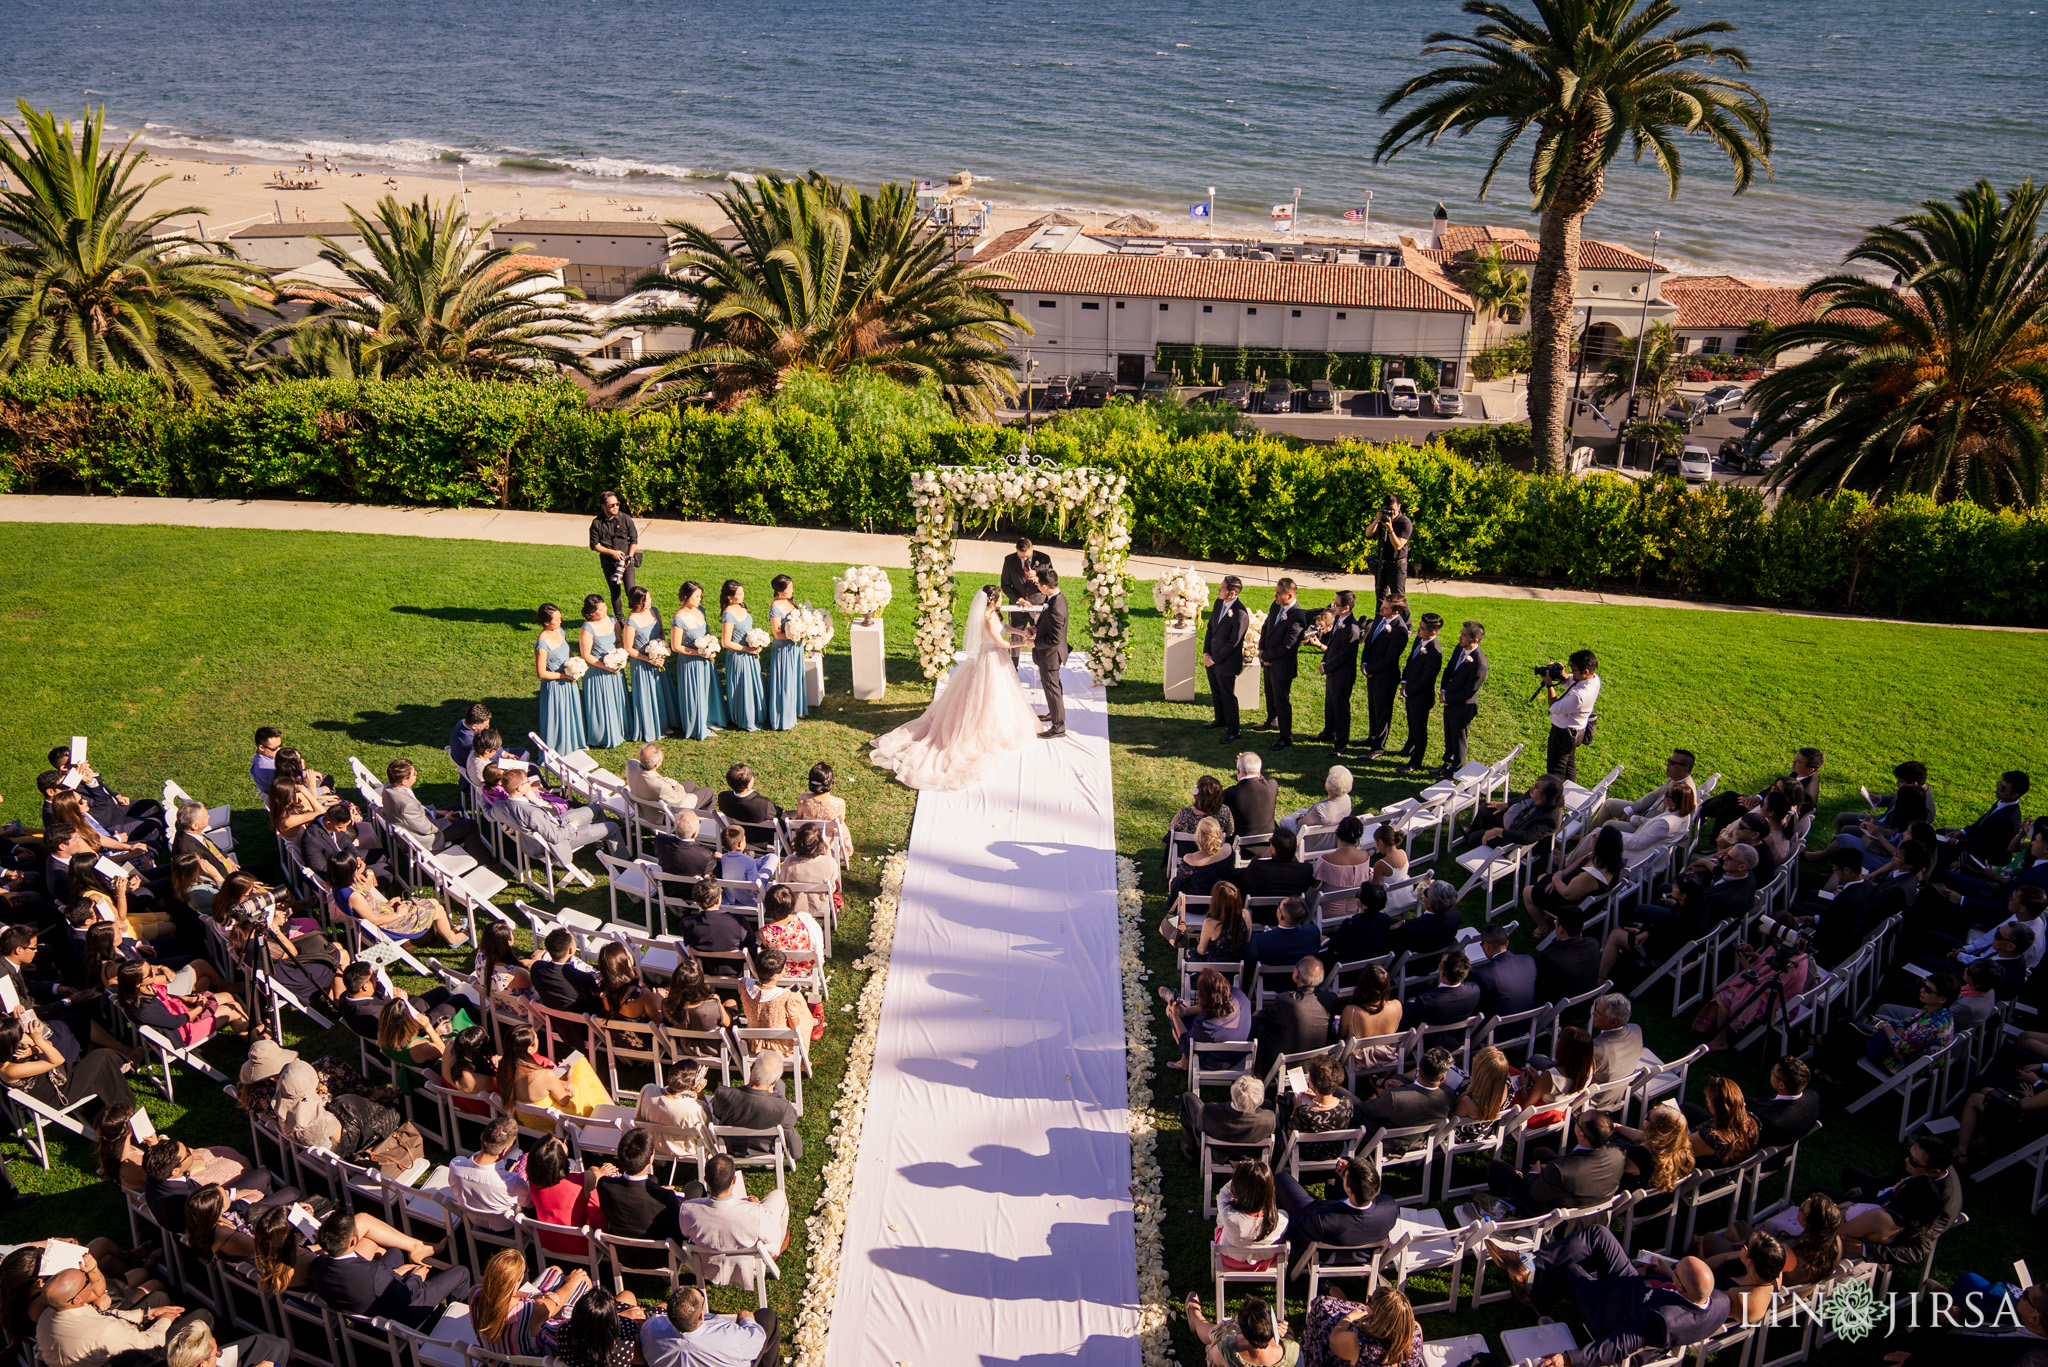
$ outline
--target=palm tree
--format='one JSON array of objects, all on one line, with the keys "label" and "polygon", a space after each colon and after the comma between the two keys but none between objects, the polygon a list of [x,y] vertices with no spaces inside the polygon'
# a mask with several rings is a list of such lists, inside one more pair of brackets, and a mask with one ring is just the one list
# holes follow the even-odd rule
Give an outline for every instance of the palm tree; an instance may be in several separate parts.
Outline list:
[{"label": "palm tree", "polygon": [[1747,83],[1703,69],[1720,62],[1745,72],[1749,61],[1740,49],[1712,44],[1707,36],[1735,31],[1725,20],[1659,32],[1680,10],[1668,0],[1532,0],[1533,17],[1498,0],[1465,0],[1463,11],[1481,21],[1471,36],[1439,31],[1426,40],[1424,54],[1451,53],[1460,59],[1407,80],[1380,103],[1382,114],[1425,94],[1378,142],[1376,162],[1454,132],[1463,137],[1495,122],[1502,126],[1480,189],[1481,199],[1524,133],[1535,132],[1528,174],[1532,205],[1541,215],[1538,255],[1531,284],[1531,419],[1545,468],[1561,469],[1568,428],[1567,370],[1582,221],[1603,193],[1605,172],[1628,145],[1639,162],[1647,155],[1664,173],[1675,197],[1681,179],[1680,135],[1708,138],[1733,166],[1737,193],[1747,188],[1759,168],[1768,172],[1772,145],[1766,103]]},{"label": "palm tree", "polygon": [[1488,320],[1488,347],[1494,344],[1499,322],[1508,315],[1525,313],[1529,305],[1528,276],[1507,262],[1499,243],[1490,243],[1477,252],[1459,271],[1460,284],[1471,298],[1478,312]]},{"label": "palm tree", "polygon": [[256,328],[232,310],[269,310],[255,272],[235,259],[224,244],[162,232],[169,219],[204,211],[191,206],[144,213],[139,202],[168,175],[140,184],[134,174],[145,158],[129,144],[102,151],[104,109],[88,110],[80,128],[17,101],[26,130],[0,123],[14,143],[0,142],[0,159],[14,188],[0,195],[0,372],[45,365],[97,371],[138,370],[159,375],[180,395],[209,395],[237,381],[245,340]]},{"label": "palm tree", "polygon": [[[289,339],[295,359],[283,362],[284,370],[326,374],[373,374],[394,379],[447,373],[482,378],[524,378],[561,369],[590,374],[590,362],[571,344],[573,339],[595,337],[604,330],[567,307],[581,292],[554,282],[551,270],[516,258],[532,250],[530,244],[480,250],[476,241],[493,229],[494,219],[472,226],[455,196],[439,207],[424,199],[404,206],[389,194],[378,202],[374,220],[351,207],[347,210],[369,260],[360,260],[328,238],[318,238],[319,258],[348,282],[342,291],[318,283],[285,281],[283,299],[311,304],[306,318],[267,333],[259,342]],[[334,336],[337,331],[355,334],[354,350]]]},{"label": "palm tree", "polygon": [[903,186],[887,185],[871,196],[813,174],[802,181],[769,177],[716,198],[737,238],[727,242],[692,224],[671,222],[676,249],[663,270],[643,278],[636,287],[670,293],[678,301],[652,308],[634,320],[647,328],[686,327],[692,334],[688,349],[643,360],[629,387],[646,403],[702,398],[728,408],[749,395],[773,393],[788,376],[808,369],[834,376],[855,368],[872,369],[910,385],[936,379],[956,410],[986,416],[997,398],[1016,392],[1007,336],[1029,328],[991,288],[1004,276],[953,260],[944,236],[916,218],[914,196]]},{"label": "palm tree", "polygon": [[1845,258],[1894,280],[1892,287],[1846,271],[1815,280],[1802,295],[1823,305],[1813,321],[1774,328],[1765,343],[1770,356],[1818,346],[1818,354],[1766,376],[1749,391],[1759,441],[1793,436],[1786,458],[1773,473],[1773,483],[1796,496],[1858,488],[1880,499],[1907,492],[1990,505],[2040,506],[2044,497],[2044,399],[2048,399],[2048,239],[2039,234],[2046,190],[2028,180],[2002,197],[1989,181],[1981,180],[1949,201],[1936,200],[1867,233]]},{"label": "palm tree", "polygon": [[1634,391],[1654,419],[1676,395],[1683,354],[1676,332],[1668,323],[1653,323],[1639,339],[1622,338],[1613,353],[1601,362],[1601,372],[1588,398],[1601,410]]}]

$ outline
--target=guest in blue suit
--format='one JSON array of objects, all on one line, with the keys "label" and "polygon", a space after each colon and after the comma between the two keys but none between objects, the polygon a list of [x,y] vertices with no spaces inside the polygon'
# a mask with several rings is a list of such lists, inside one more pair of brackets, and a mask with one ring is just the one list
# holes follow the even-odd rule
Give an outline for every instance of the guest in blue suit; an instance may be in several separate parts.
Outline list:
[{"label": "guest in blue suit", "polygon": [[1488,1241],[1488,1253],[1506,1266],[1517,1302],[1533,1307],[1559,1294],[1568,1295],[1581,1316],[1590,1343],[1571,1352],[1544,1357],[1535,1367],[1613,1367],[1645,1349],[1673,1351],[1709,1338],[1729,1318],[1730,1302],[1726,1292],[1716,1289],[1714,1273],[1699,1257],[1686,1257],[1675,1265],[1672,1282],[1640,1275],[1617,1238],[1605,1227],[1593,1225],[1532,1253],[1512,1253]]},{"label": "guest in blue suit", "polygon": [[1537,964],[1532,956],[1508,952],[1511,932],[1505,924],[1489,925],[1480,938],[1486,958],[1472,967],[1469,980],[1481,989],[1480,1010],[1490,1015],[1507,1016],[1534,1009],[1537,998]]},{"label": "guest in blue suit", "polygon": [[[1278,1204],[1290,1215],[1287,1236],[1290,1246],[1297,1253],[1311,1242],[1346,1248],[1385,1244],[1402,1210],[1396,1201],[1381,1194],[1381,1179],[1375,1167],[1351,1157],[1338,1161],[1332,1186],[1341,1185],[1342,1199],[1315,1200],[1294,1176],[1284,1171],[1275,1174]],[[1331,1261],[1347,1265],[1367,1263],[1370,1255],[1337,1255]]]},{"label": "guest in blue suit", "polygon": [[1310,922],[1303,900],[1298,897],[1289,897],[1277,907],[1278,926],[1250,935],[1246,951],[1246,960],[1265,966],[1293,965],[1303,958],[1317,955],[1322,947],[1322,932]]},{"label": "guest in blue suit", "polygon": [[1467,980],[1471,970],[1470,962],[1462,947],[1444,950],[1439,962],[1439,980],[1436,986],[1420,994],[1403,1009],[1403,1023],[1409,1026],[1435,1026],[1460,1024],[1481,1011],[1482,990],[1479,985]]}]

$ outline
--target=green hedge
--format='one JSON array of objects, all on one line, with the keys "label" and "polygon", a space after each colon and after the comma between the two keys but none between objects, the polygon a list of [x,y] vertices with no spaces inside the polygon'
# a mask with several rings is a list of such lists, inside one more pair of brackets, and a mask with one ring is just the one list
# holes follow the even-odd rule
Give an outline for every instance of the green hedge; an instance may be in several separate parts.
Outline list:
[{"label": "green hedge", "polygon": [[[1527,450],[1527,428],[1504,424],[1454,430],[1454,448],[1349,443],[1304,449],[1288,441],[1221,429],[1215,416],[1128,406],[1064,416],[1038,428],[1032,443],[1041,454],[1118,470],[1130,476],[1137,549],[1204,559],[1364,568],[1371,549],[1360,531],[1385,493],[1400,492],[1416,514],[1413,562],[1420,573],[1494,577],[1948,621],[2048,626],[2048,517],[1902,497],[1878,508],[1856,493],[1771,508],[1757,490],[1716,485],[1690,490],[1675,480],[1528,477],[1506,463]],[[265,497],[566,510],[588,508],[599,489],[618,488],[636,511],[689,518],[907,531],[909,473],[931,464],[984,462],[1016,448],[1018,432],[955,420],[933,392],[905,391],[883,379],[793,381],[774,402],[723,415],[698,411],[633,415],[592,408],[573,384],[313,382],[255,385],[214,403],[180,404],[143,376],[39,372],[0,379],[0,486],[13,491],[77,482],[95,490],[207,497]]]}]

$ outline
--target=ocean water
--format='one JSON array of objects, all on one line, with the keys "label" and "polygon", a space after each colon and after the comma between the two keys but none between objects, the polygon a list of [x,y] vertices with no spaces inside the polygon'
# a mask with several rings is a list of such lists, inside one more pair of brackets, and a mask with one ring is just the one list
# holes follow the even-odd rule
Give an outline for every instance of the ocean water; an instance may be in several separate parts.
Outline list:
[{"label": "ocean water", "polygon": [[[1514,157],[1484,204],[1476,198],[1491,139],[1453,140],[1374,166],[1381,96],[1427,63],[1420,50],[1429,32],[1470,27],[1453,0],[1304,0],[1278,7],[1205,0],[754,0],[747,4],[642,0],[0,0],[0,95],[66,111],[104,102],[112,120],[161,144],[280,157],[299,152],[415,164],[467,159],[468,173],[616,188],[629,176],[634,196],[708,193],[731,176],[815,168],[864,183],[972,170],[987,195],[1004,203],[1144,211],[1178,219],[1214,185],[1219,226],[1255,227],[1299,186],[1304,229],[1329,228],[1370,189],[1374,230],[1425,227],[1439,199],[1455,221],[1527,224],[1526,156]],[[1986,175],[2001,186],[2048,174],[2048,7],[1929,6],[1909,0],[1691,0],[1682,20],[1731,19],[1774,114],[1776,179],[1737,197],[1709,145],[1687,146],[1687,177],[1676,201],[1653,170],[1618,167],[1587,231],[1644,248],[1661,229],[1663,257],[1684,265],[1794,280],[1833,266],[1859,229]]]}]

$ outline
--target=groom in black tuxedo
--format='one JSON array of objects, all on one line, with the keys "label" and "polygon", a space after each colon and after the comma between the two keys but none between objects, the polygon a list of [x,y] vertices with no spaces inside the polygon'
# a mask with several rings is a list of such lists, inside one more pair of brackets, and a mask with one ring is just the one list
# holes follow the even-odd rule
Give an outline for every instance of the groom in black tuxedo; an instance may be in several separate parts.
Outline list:
[{"label": "groom in black tuxedo", "polygon": [[[1051,561],[1044,552],[1035,550],[1029,537],[1018,537],[1013,553],[1005,556],[1000,569],[1000,588],[1005,599],[1012,603],[1041,604],[1044,598],[1037,580],[1038,571],[1051,568]],[[1011,614],[1007,620],[1012,628],[1021,631],[1033,625],[1030,614]],[[1011,654],[1013,665],[1017,662],[1018,651],[1013,648]]]},{"label": "groom in black tuxedo", "polygon": [[1063,685],[1061,671],[1069,653],[1068,624],[1068,602],[1058,588],[1059,576],[1049,564],[1037,570],[1036,578],[1042,594],[1042,605],[1032,637],[1032,657],[1038,668],[1047,705],[1046,729],[1039,734],[1042,739],[1065,736]]},{"label": "groom in black tuxedo", "polygon": [[1220,598],[1212,610],[1203,646],[1202,658],[1211,692],[1214,717],[1205,729],[1223,728],[1225,742],[1238,741],[1240,733],[1239,704],[1236,687],[1243,665],[1243,646],[1249,630],[1249,612],[1240,600],[1241,580],[1235,576],[1226,576],[1222,581]]}]

